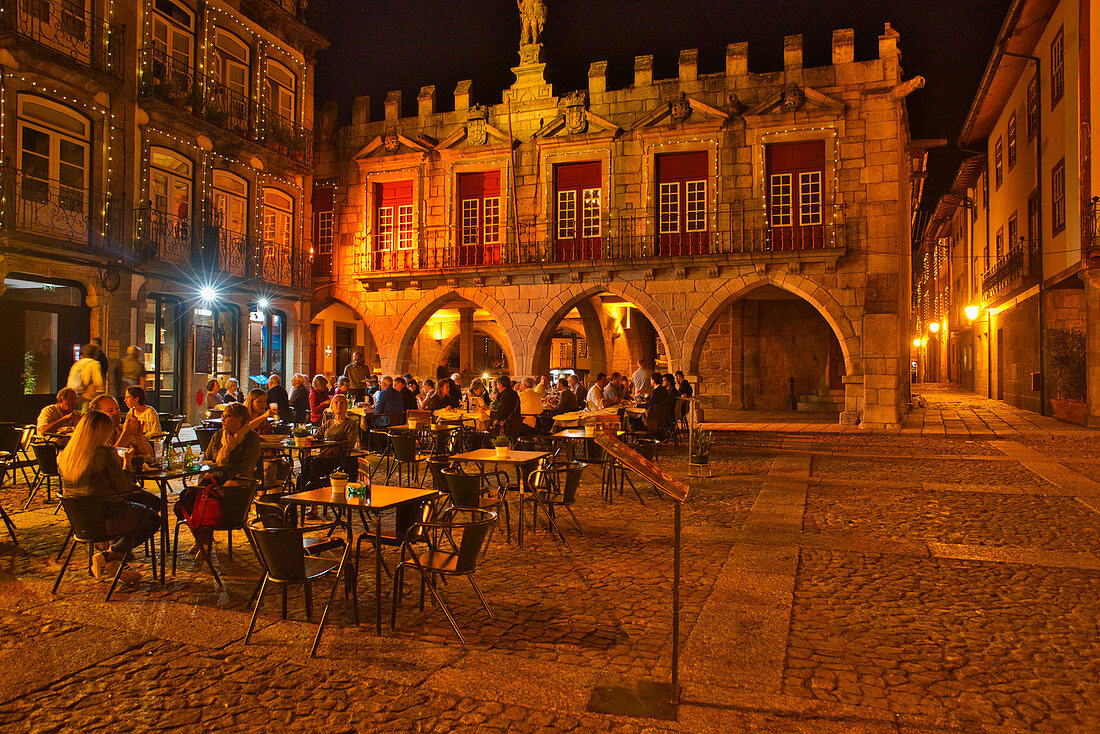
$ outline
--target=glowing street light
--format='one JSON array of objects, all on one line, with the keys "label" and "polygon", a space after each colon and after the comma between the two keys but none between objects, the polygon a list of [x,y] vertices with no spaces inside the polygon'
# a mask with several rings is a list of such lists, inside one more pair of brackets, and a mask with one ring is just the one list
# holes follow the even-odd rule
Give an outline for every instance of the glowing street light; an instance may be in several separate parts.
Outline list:
[{"label": "glowing street light", "polygon": [[199,291],[199,298],[205,303],[211,302],[217,299],[218,295],[217,289],[210,285],[203,285]]},{"label": "glowing street light", "polygon": [[268,308],[270,304],[267,298],[260,298],[257,303],[258,309],[262,311]]},{"label": "glowing street light", "polygon": [[972,321],[977,318],[980,313],[980,306],[976,305],[968,305],[964,310],[966,316],[968,320]]},{"label": "glowing street light", "polygon": [[931,322],[929,325],[929,330],[932,334],[936,334],[940,330],[940,326],[939,322]]},{"label": "glowing street light", "polygon": [[913,346],[916,348],[920,348],[921,344],[922,343],[920,338],[914,338],[913,341]]}]

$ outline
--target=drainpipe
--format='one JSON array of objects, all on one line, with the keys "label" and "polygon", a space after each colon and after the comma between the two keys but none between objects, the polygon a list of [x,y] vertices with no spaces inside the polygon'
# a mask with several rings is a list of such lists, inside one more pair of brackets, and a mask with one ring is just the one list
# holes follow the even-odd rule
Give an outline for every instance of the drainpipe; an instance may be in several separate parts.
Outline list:
[{"label": "drainpipe", "polygon": [[[1041,244],[1042,240],[1042,227],[1041,222],[1036,235],[1038,242],[1028,242],[1037,252],[1039,276],[1038,309],[1040,380],[1040,415],[1047,416],[1046,399],[1046,341],[1045,318],[1043,256]],[[1041,60],[1036,56],[1003,51],[1003,55],[1027,60],[1036,63],[1036,77],[1039,81],[1037,92],[1038,114],[1036,122],[1036,165],[1038,204],[1040,213],[1042,209],[1042,179],[1043,175],[1042,158],[1042,131]]]}]

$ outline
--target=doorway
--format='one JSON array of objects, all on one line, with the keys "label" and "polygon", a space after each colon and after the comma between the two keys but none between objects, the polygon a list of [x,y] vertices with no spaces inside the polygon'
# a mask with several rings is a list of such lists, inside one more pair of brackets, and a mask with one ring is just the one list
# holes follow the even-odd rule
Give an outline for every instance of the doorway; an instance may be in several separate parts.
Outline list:
[{"label": "doorway", "polygon": [[183,317],[181,304],[177,299],[159,295],[152,295],[147,299],[144,337],[142,341],[148,401],[158,412],[182,413],[181,395],[182,383],[182,340],[185,330],[180,322]]},{"label": "doorway", "polygon": [[998,400],[1004,400],[1004,331],[1002,327],[997,330],[996,359],[996,377],[997,387],[996,391]]},{"label": "doorway", "polygon": [[343,373],[343,368],[351,363],[351,357],[354,347],[356,330],[354,326],[345,326],[335,325],[333,333],[334,370],[338,375]]}]

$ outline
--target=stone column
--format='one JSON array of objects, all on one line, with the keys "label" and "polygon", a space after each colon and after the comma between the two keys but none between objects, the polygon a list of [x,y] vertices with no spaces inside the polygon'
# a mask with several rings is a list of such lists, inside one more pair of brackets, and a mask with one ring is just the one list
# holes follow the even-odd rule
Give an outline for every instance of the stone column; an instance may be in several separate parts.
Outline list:
[{"label": "stone column", "polygon": [[1090,269],[1082,272],[1081,277],[1085,283],[1086,321],[1086,377],[1087,425],[1092,426],[1100,425],[1100,269]]},{"label": "stone column", "polygon": [[863,318],[862,348],[863,358],[864,411],[863,424],[868,427],[893,427],[899,424],[899,371],[898,342],[899,320],[897,314],[865,314]]},{"label": "stone column", "polygon": [[459,370],[463,369],[467,364],[473,368],[473,342],[474,328],[473,321],[474,309],[469,307],[459,308]]},{"label": "stone column", "polygon": [[731,306],[730,311],[730,407],[739,410],[745,409],[744,393],[745,371],[744,360],[745,348],[743,330],[743,317],[745,301],[739,300]]},{"label": "stone column", "polygon": [[755,400],[759,386],[761,357],[760,352],[759,325],[759,300],[746,300],[741,302],[742,307],[740,316],[741,326],[742,353],[741,357],[742,373],[742,387],[741,392],[743,409],[751,410],[756,408]]}]

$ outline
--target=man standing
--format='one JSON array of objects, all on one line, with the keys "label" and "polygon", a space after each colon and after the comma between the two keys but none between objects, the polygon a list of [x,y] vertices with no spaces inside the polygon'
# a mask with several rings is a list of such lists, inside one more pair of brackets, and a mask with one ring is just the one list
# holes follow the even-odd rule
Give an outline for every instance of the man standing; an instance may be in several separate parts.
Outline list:
[{"label": "man standing", "polygon": [[472,369],[471,365],[466,363],[459,374],[459,378],[456,382],[456,386],[469,385],[477,376]]},{"label": "man standing", "polygon": [[346,366],[343,375],[350,380],[349,398],[360,403],[365,400],[366,388],[366,380],[370,373],[370,369],[364,362],[364,357],[361,349],[357,349],[352,353],[352,363]]},{"label": "man standing", "polygon": [[127,387],[134,386],[145,387],[146,371],[140,357],[142,353],[138,347],[132,345],[127,347],[126,355],[117,362],[115,368],[116,388],[120,396],[124,394]]},{"label": "man standing", "polygon": [[76,409],[78,402],[78,397],[76,391],[67,387],[60,390],[57,394],[57,403],[45,406],[40,412],[36,421],[37,436],[42,437],[48,433],[54,433],[63,428],[74,427],[82,415]]},{"label": "man standing", "polygon": [[97,358],[98,350],[94,344],[90,343],[81,347],[81,358],[71,366],[66,385],[77,393],[80,404],[85,404],[95,396],[103,393],[105,388],[99,362]]},{"label": "man standing", "polygon": [[638,368],[632,375],[631,379],[633,386],[635,400],[642,395],[648,395],[650,391],[650,378],[654,371],[648,368],[646,359],[640,358],[638,361]]},{"label": "man standing", "polygon": [[596,381],[589,390],[586,399],[587,410],[599,410],[603,408],[605,403],[604,390],[608,383],[607,375],[601,372],[597,374]]}]

